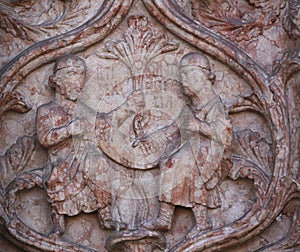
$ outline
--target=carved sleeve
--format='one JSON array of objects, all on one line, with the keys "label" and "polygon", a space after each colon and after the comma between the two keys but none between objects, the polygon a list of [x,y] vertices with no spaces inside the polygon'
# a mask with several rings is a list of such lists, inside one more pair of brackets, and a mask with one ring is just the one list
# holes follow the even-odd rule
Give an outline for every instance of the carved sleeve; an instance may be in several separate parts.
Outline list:
[{"label": "carved sleeve", "polygon": [[56,126],[59,120],[61,120],[62,115],[57,114],[53,116],[49,113],[50,109],[49,111],[46,107],[41,107],[38,109],[36,122],[37,128],[37,132],[38,138],[40,142],[43,146],[48,147],[55,145],[70,137],[71,136],[71,132],[69,128],[71,122],[69,121],[66,123],[62,125]]}]

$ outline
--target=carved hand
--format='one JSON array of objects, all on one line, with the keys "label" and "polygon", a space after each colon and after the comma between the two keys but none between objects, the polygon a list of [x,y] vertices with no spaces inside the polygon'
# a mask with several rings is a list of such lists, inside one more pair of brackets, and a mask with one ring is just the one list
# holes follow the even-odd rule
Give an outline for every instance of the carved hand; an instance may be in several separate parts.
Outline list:
[{"label": "carved hand", "polygon": [[205,122],[206,121],[201,121],[197,119],[195,120],[189,120],[185,125],[184,129],[191,132],[192,133],[198,133],[205,136],[205,137],[212,138],[213,136],[213,131],[209,123]]},{"label": "carved hand", "polygon": [[136,107],[143,108],[145,107],[145,98],[143,93],[139,92],[133,92],[128,98],[128,105],[126,106],[133,107],[131,106],[138,108]]},{"label": "carved hand", "polygon": [[67,127],[68,127],[67,129],[70,133],[70,135],[78,135],[82,134],[87,131],[88,127],[88,120],[84,117],[80,117],[82,118],[78,118],[71,122]]}]

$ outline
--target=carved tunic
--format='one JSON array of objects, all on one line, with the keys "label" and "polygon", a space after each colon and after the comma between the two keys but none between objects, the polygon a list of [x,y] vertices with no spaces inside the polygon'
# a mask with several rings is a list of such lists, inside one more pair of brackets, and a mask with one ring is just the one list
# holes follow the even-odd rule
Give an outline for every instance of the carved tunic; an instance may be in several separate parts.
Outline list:
[{"label": "carved tunic", "polygon": [[[182,128],[182,133],[187,134],[181,138],[183,138],[183,143],[179,149],[172,155],[161,163],[161,186],[160,200],[169,203],[186,207],[191,207],[195,204],[200,204],[212,208],[219,207],[221,203],[217,186],[221,176],[221,165],[219,165],[219,158],[223,153],[223,143],[217,141],[217,132],[213,130],[213,135],[211,139],[198,132],[184,131]],[[221,125],[224,121],[209,117],[216,116],[216,111],[221,104],[216,99],[210,106],[209,112],[206,119],[210,122],[209,129],[215,129],[219,128],[224,129],[225,125]],[[198,124],[199,120],[195,114],[195,117],[191,119],[191,123]],[[199,125],[201,133],[201,124],[200,127]]]},{"label": "carved tunic", "polygon": [[[56,208],[59,214],[76,215],[81,211],[88,212],[96,211],[97,207],[95,197],[91,190],[87,185],[87,170],[89,166],[88,162],[89,150],[89,145],[77,137],[69,135],[65,128],[71,121],[72,116],[63,110],[63,108],[54,102],[51,102],[38,108],[37,117],[37,130],[39,139],[42,145],[48,148],[48,152],[50,164],[48,171],[45,177],[45,185],[49,199]],[[99,205],[106,204],[99,200]],[[108,199],[108,197],[103,197],[103,199]]]}]

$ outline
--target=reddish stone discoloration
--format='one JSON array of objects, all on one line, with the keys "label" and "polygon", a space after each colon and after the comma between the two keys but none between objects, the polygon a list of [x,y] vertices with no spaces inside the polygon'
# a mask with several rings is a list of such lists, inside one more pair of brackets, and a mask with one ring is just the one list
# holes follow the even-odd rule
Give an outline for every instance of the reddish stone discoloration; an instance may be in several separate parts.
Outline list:
[{"label": "reddish stone discoloration", "polygon": [[[3,235],[26,250],[71,251],[98,251],[109,250],[152,251],[166,248],[171,251],[242,251],[298,249],[297,225],[299,218],[299,84],[299,3],[295,0],[273,1],[198,1],[150,0],[136,1],[131,5],[131,0],[115,1],[73,1],[64,3],[60,0],[51,0],[52,5],[44,12],[42,0],[34,1],[3,3],[0,11],[3,21],[0,25],[3,42],[1,62],[5,66],[1,71],[0,120],[0,225]],[[55,94],[46,84],[53,71],[53,63],[60,55],[78,52],[88,65],[86,69],[75,69],[67,63],[65,71],[54,66],[54,75],[49,81],[66,83],[65,88],[57,89]],[[87,71],[85,88],[74,85],[82,82],[84,71]],[[47,236],[53,230],[63,231],[65,223],[65,233]],[[82,92],[81,98],[74,103],[74,94]],[[23,52],[9,63],[3,63],[19,53]],[[217,148],[217,143],[224,145],[221,151]],[[51,157],[51,162],[47,163],[46,153]],[[66,224],[60,216],[66,214]],[[58,99],[58,93],[67,99]],[[14,10],[11,16],[7,15],[9,10]],[[223,135],[217,129],[224,128]],[[51,205],[54,215],[51,221]],[[212,86],[208,80],[215,80]],[[0,244],[6,250],[8,245]]]}]

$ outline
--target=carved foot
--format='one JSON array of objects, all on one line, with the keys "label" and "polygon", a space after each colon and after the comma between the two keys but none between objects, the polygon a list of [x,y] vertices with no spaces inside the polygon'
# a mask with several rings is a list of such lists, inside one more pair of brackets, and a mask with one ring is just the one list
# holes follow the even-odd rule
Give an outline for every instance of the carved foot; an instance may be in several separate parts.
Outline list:
[{"label": "carved foot", "polygon": [[206,222],[205,223],[201,223],[200,225],[200,223],[196,224],[195,225],[191,230],[186,236],[186,239],[190,239],[203,233],[207,231],[212,228],[210,223]]},{"label": "carved foot", "polygon": [[118,231],[122,230],[126,230],[127,228],[127,224],[122,222],[118,222],[111,219],[113,218],[108,218],[110,219],[107,219],[103,220],[105,219],[100,220],[100,225],[102,229],[114,230]]},{"label": "carved foot", "polygon": [[160,231],[165,232],[170,230],[171,228],[173,216],[175,208],[172,204],[164,202],[161,202],[160,211],[158,217],[158,218],[143,223],[142,226],[144,228],[151,231]]},{"label": "carved foot", "polygon": [[58,214],[56,210],[53,207],[52,211],[52,215],[53,227],[51,231],[47,234],[47,237],[51,239],[56,239],[60,237],[65,231],[65,222],[64,215]]},{"label": "carved foot", "polygon": [[122,222],[114,221],[112,218],[111,212],[109,206],[99,210],[98,213],[99,220],[100,224],[100,227],[103,229],[116,230],[118,231],[127,229],[127,225],[126,224]]},{"label": "carved foot", "polygon": [[171,226],[171,222],[168,222],[163,220],[159,218],[142,223],[142,227],[150,231],[160,231],[165,232],[170,230]]}]

